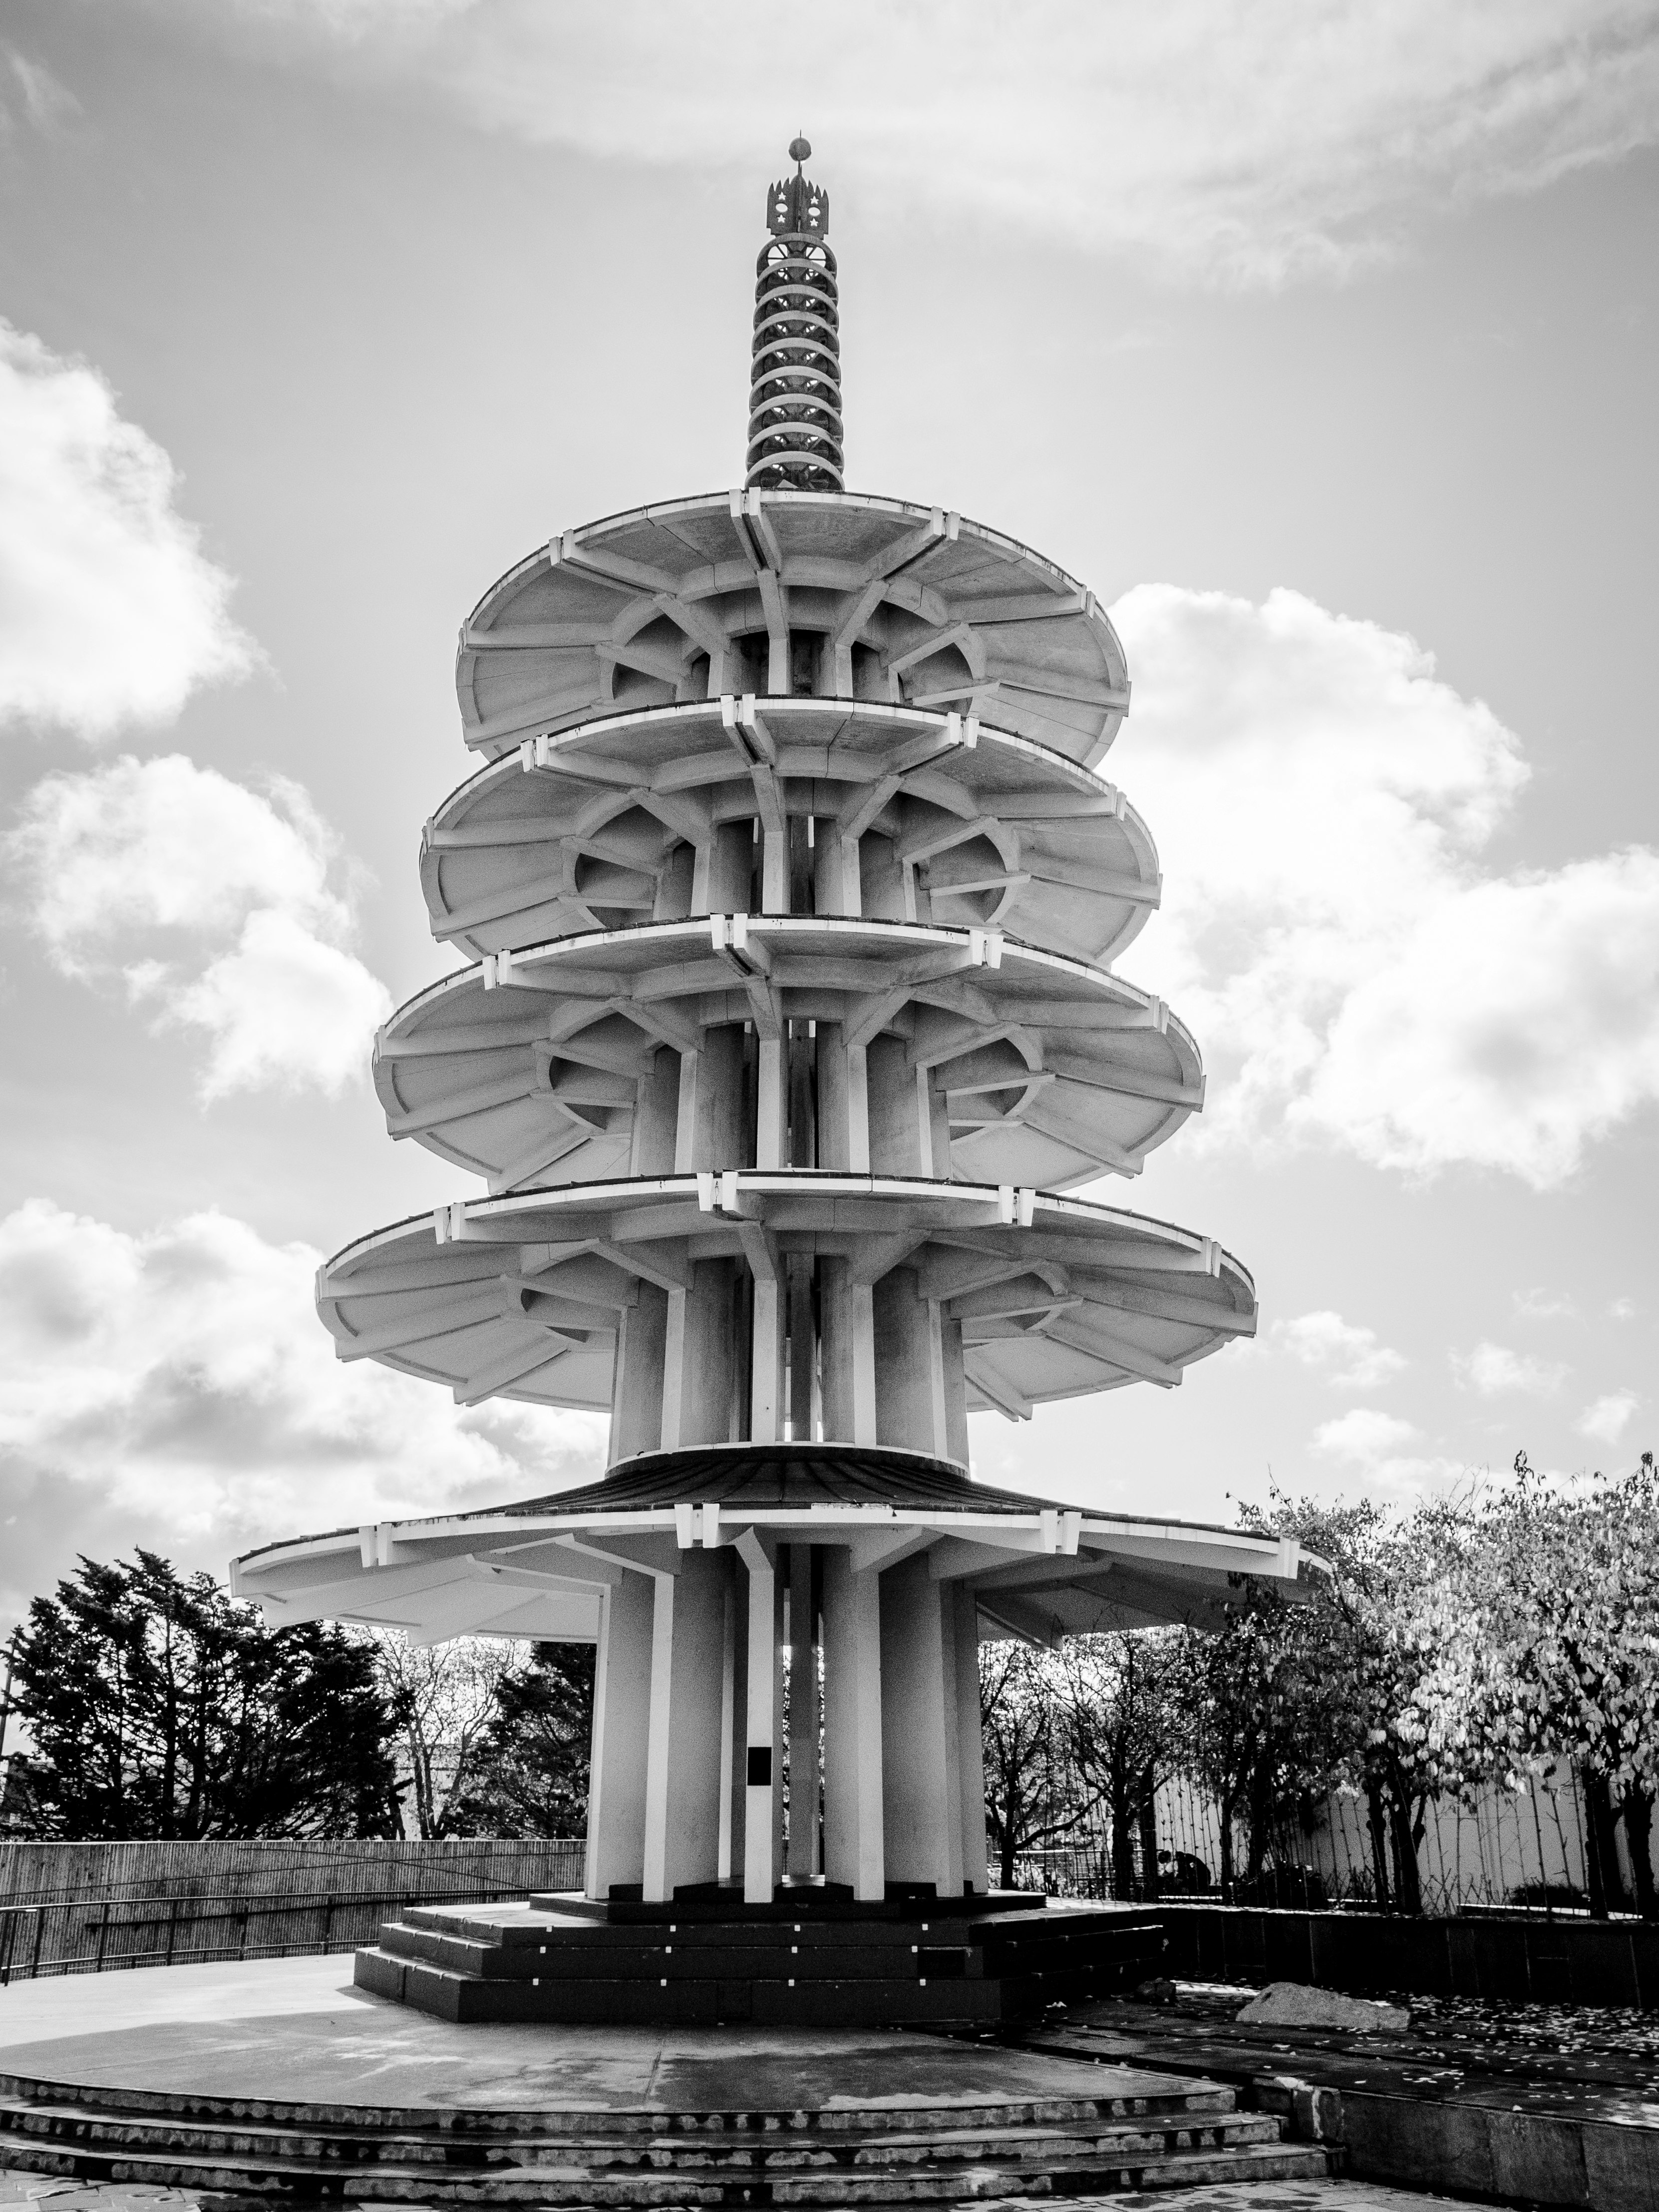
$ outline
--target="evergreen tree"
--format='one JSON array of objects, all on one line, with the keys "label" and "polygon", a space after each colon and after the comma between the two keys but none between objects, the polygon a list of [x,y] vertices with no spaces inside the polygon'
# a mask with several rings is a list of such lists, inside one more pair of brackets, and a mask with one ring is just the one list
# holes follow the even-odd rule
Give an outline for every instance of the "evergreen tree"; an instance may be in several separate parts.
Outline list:
[{"label": "evergreen tree", "polygon": [[100,1565],[84,1559],[53,1596],[35,1599],[17,1645],[14,1698],[36,1746],[32,1757],[14,1761],[9,1798],[13,1832],[79,1839],[247,1838],[259,1836],[397,1834],[393,1769],[389,1747],[395,1721],[375,1682],[371,1651],[335,1628],[313,1624],[273,1631],[204,1572],[181,1577],[167,1560],[141,1549],[132,1561]]}]

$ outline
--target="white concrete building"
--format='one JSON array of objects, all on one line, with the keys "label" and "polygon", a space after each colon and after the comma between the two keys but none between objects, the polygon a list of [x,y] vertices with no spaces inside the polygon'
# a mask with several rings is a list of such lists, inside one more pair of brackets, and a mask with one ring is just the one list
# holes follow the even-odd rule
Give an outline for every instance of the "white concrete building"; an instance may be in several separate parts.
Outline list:
[{"label": "white concrete building", "polygon": [[[602,1484],[496,1512],[344,1531],[272,1546],[236,1563],[235,1584],[279,1623],[326,1616],[392,1624],[428,1640],[474,1631],[599,1645],[588,1894],[736,1881],[758,1903],[787,1870],[878,1899],[890,1884],[986,1888],[977,1643],[1202,1616],[1240,1571],[1295,1584],[1294,1543],[1049,1504],[971,1483],[968,1418],[1144,1382],[1172,1388],[1189,1364],[1255,1328],[1251,1279],[1213,1240],[1066,1190],[1139,1167],[1203,1102],[1197,1045],[1165,1006],[1111,971],[1160,896],[1152,836],[1099,767],[1130,700],[1122,647],[1090,592],[1024,545],[956,515],[843,491],[835,272],[825,196],[799,173],[772,191],[757,291],[750,473],[744,489],[651,507],[554,537],[493,586],[461,628],[457,675],[465,738],[483,763],[427,823],[421,874],[435,934],[473,957],[385,1025],[374,1067],[389,1125],[483,1179],[489,1191],[363,1237],[319,1271],[318,1305],[343,1358],[372,1358],[478,1401],[610,1409],[611,1471]],[[782,1734],[786,1656],[795,1728]]]}]

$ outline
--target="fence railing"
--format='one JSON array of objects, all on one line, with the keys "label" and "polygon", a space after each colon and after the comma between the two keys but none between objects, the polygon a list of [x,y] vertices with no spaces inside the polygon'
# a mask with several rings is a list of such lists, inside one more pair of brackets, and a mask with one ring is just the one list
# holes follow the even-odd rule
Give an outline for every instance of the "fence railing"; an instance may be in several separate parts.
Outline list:
[{"label": "fence railing", "polygon": [[539,1847],[540,1875],[534,1884],[447,1881],[369,1893],[322,1891],[303,1898],[286,1890],[276,1893],[86,1896],[0,1905],[0,1985],[23,1979],[124,1969],[349,1951],[372,1941],[381,1922],[416,1905],[523,1897],[527,1888],[574,1889],[582,1882],[585,1845],[574,1844]]}]

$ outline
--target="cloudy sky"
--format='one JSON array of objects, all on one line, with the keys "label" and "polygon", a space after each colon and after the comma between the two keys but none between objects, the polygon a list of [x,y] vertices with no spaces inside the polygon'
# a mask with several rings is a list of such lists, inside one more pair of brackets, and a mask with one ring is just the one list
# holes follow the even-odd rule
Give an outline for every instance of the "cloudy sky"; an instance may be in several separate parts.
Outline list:
[{"label": "cloudy sky", "polygon": [[488,582],[553,531],[650,499],[727,486],[741,471],[750,295],[765,186],[797,128],[813,137],[842,266],[851,483],[957,509],[1040,546],[1099,592],[1127,642],[1136,703],[1109,763],[1159,839],[1167,898],[1123,969],[1170,999],[1206,1048],[1210,1108],[1127,1194],[1131,1203],[1223,1237],[1256,1273],[1263,1330],[1164,1393],[1145,1388],[974,1430],[980,1472],[1129,1509],[1215,1516],[1268,1486],[1407,1498],[1528,1453],[1561,1472],[1625,1465],[1655,1438],[1659,1047],[1659,759],[1653,702],[1654,515],[1659,511],[1659,7],[1610,0],[913,1],[821,9],[808,57],[722,0],[10,0],[0,56],[0,703],[5,940],[0,990],[0,1626],[73,1559],[148,1542],[196,1565],[288,1531],[519,1495],[603,1464],[599,1425],[517,1407],[457,1410],[428,1385],[333,1359],[309,1302],[316,1260],[372,1224],[461,1193],[453,1170],[386,1135],[364,1071],[374,1024],[451,961],[429,942],[414,872],[422,819],[467,770],[451,682],[456,626]]}]

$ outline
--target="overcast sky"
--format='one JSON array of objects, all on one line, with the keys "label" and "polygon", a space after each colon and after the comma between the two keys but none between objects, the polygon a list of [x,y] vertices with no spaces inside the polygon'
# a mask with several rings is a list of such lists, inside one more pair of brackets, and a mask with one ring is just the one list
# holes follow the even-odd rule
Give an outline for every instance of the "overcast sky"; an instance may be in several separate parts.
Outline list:
[{"label": "overcast sky", "polygon": [[317,1259],[374,1224],[477,1187],[386,1130],[365,1072],[375,1023],[453,961],[429,941],[415,871],[422,819],[468,771],[452,684],[456,627],[489,582],[558,528],[740,477],[752,280],[766,186],[798,128],[813,138],[842,268],[850,485],[955,508],[1040,547],[1099,592],[1126,641],[1135,704],[1108,763],[1159,841],[1166,901],[1121,966],[1170,1000],[1206,1051],[1208,1110],[1115,1198],[1221,1237],[1255,1273],[1263,1326],[1166,1393],[1146,1386],[971,1429],[979,1473],[1107,1505],[1215,1518],[1268,1487],[1407,1499],[1528,1452],[1561,1473],[1626,1466],[1655,1438],[1659,1053],[1659,765],[1653,677],[1659,465],[1659,8],[1608,0],[1066,0],[830,5],[805,46],[721,0],[9,0],[0,62],[0,664],[5,949],[0,985],[0,1625],[73,1561],[148,1543],[193,1566],[289,1532],[520,1496],[603,1466],[603,1425],[516,1407],[458,1411],[431,1385],[334,1359],[309,1295]]}]

